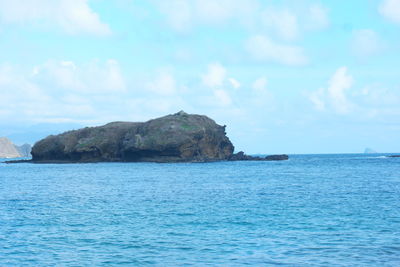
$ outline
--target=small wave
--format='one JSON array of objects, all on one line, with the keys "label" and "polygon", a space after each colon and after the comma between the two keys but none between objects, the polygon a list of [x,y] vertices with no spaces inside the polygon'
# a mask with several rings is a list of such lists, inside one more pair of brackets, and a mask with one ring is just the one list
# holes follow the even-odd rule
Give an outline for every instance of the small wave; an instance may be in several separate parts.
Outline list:
[{"label": "small wave", "polygon": [[375,159],[379,159],[390,158],[387,156],[376,156],[374,157],[366,157],[364,158]]}]

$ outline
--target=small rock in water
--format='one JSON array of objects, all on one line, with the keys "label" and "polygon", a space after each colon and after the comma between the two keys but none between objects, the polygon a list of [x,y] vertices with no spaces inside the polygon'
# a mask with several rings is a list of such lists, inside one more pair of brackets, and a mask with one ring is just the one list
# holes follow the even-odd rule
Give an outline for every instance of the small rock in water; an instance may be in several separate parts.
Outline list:
[{"label": "small rock in water", "polygon": [[266,157],[265,160],[269,160],[273,161],[278,160],[287,160],[289,159],[288,155],[284,154],[280,154],[282,155],[271,155]]},{"label": "small rock in water", "polygon": [[247,155],[242,151],[232,155],[229,159],[231,161],[245,161],[249,160],[256,161],[271,161],[288,160],[289,158],[289,156],[285,154],[277,155],[271,155],[267,156],[264,158],[256,156],[251,156]]}]

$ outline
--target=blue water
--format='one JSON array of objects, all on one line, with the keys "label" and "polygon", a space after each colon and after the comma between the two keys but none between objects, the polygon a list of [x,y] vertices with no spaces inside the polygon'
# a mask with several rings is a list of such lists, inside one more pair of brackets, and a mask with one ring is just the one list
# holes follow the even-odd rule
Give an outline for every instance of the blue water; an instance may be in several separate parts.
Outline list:
[{"label": "blue water", "polygon": [[0,164],[0,266],[77,266],[154,265],[165,266],[188,265],[202,266],[211,265],[238,266],[244,265],[331,266],[400,266],[400,159],[361,155],[298,155],[285,162],[231,162],[183,164],[122,163],[40,165],[30,164]]}]

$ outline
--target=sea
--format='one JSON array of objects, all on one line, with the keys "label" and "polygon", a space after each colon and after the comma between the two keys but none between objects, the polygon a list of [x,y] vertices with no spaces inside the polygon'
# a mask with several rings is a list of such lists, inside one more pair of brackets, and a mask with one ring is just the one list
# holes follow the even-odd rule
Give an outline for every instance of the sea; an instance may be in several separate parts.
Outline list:
[{"label": "sea", "polygon": [[261,161],[162,164],[157,163],[36,164],[0,164],[0,266],[400,266],[400,158],[390,158],[385,154],[327,154],[321,155],[291,155],[288,161],[265,162]]}]

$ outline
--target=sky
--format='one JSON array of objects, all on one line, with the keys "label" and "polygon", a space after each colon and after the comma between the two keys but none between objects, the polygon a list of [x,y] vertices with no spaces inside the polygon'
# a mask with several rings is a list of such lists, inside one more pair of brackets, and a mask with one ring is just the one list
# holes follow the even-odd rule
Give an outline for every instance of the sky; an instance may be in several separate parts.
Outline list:
[{"label": "sky", "polygon": [[17,143],[34,142],[47,135],[81,127],[101,125],[111,121],[144,121],[183,110],[189,113],[208,115],[221,125],[227,125],[227,132],[237,151],[242,150],[250,154],[297,153],[362,153],[367,146],[379,152],[400,152],[400,0],[357,0],[347,1],[325,0],[119,0],[0,0],[0,136],[8,136]]}]

